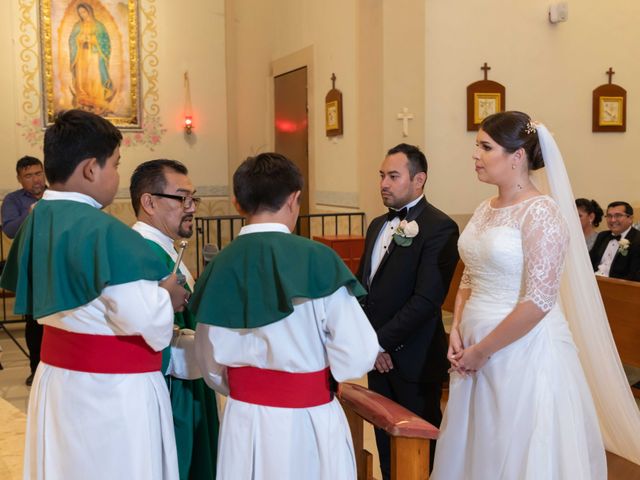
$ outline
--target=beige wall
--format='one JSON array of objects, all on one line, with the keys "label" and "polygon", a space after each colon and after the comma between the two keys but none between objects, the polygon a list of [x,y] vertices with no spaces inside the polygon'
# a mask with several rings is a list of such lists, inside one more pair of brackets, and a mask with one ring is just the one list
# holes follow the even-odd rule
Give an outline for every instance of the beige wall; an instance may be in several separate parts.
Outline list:
[{"label": "beige wall", "polygon": [[[312,210],[343,209],[363,209],[371,216],[382,208],[377,189],[379,166],[388,148],[402,141],[424,144],[424,78],[425,66],[424,17],[424,0],[400,0],[392,2],[373,0],[340,1],[278,0],[255,2],[248,0],[227,0],[228,24],[227,48],[230,54],[227,82],[230,86],[229,126],[230,170],[244,155],[273,146],[272,121],[272,74],[284,73],[283,64],[295,69],[303,65],[301,58],[310,58],[309,95],[310,157]],[[324,97],[331,87],[330,77],[333,72],[337,77],[336,87],[342,91],[344,106],[344,136],[327,138],[324,131]],[[401,123],[396,116],[405,106],[416,118],[411,122],[409,138],[402,137]],[[259,67],[267,58],[272,68],[268,73]],[[253,74],[250,82],[242,72],[247,69]]]},{"label": "beige wall", "polygon": [[[528,0],[470,2],[426,0],[426,128],[427,150],[432,166],[430,191],[433,200],[449,213],[470,213],[480,201],[494,193],[494,188],[477,183],[471,158],[476,132],[465,132],[466,114],[465,91],[467,85],[482,78],[480,67],[486,60],[492,68],[488,77],[505,85],[507,108],[525,111],[546,124],[554,134],[564,156],[576,196],[595,198],[602,206],[615,199],[624,199],[636,204],[640,198],[640,165],[637,158],[640,145],[639,99],[640,71],[637,55],[640,36],[636,21],[640,16],[640,3],[621,0],[569,2],[569,22],[553,25],[547,21],[548,3]],[[611,66],[617,72],[613,81],[628,90],[627,133],[591,133],[592,89],[608,81],[605,71]]]},{"label": "beige wall", "polygon": [[[227,0],[228,22],[228,82],[230,89],[229,122],[230,126],[229,145],[231,170],[248,155],[272,149],[274,144],[273,121],[273,76],[304,66],[308,67],[309,130],[311,191],[312,202],[317,199],[318,205],[312,205],[313,211],[327,204],[357,207],[356,116],[355,77],[354,73],[355,53],[355,3],[336,0],[321,2],[310,0],[276,0],[257,2],[250,0]],[[324,97],[331,87],[330,75],[335,72],[337,78],[336,87],[342,91],[344,103],[344,136],[328,139],[324,133]],[[326,15],[331,11],[339,11],[341,15]]]},{"label": "beige wall", "polygon": [[[552,26],[547,19],[547,4],[528,0],[471,2],[424,0],[330,2],[275,0],[261,2],[227,0],[238,12],[234,23],[246,26],[238,36],[244,48],[230,61],[249,65],[260,74],[250,83],[229,71],[229,76],[245,89],[236,99],[237,111],[249,111],[238,125],[238,135],[246,137],[235,142],[230,131],[230,152],[238,145],[239,159],[253,148],[272,146],[271,119],[271,74],[256,66],[266,61],[273,62],[306,48],[313,49],[314,72],[310,80],[315,95],[310,106],[311,123],[316,126],[311,134],[315,194],[318,199],[335,198],[343,201],[357,196],[357,206],[370,216],[382,210],[377,189],[377,169],[386,149],[402,141],[418,144],[426,151],[431,168],[426,192],[431,201],[463,222],[481,200],[495,193],[493,187],[476,182],[471,157],[476,132],[466,132],[466,85],[481,78],[480,67],[485,60],[493,67],[489,76],[507,86],[507,108],[525,110],[551,127],[563,151],[576,195],[594,197],[603,204],[621,197],[635,203],[639,201],[640,170],[634,157],[640,140],[633,89],[640,72],[632,49],[640,43],[640,33],[635,27],[640,4],[618,0],[605,3],[593,0],[570,4],[569,22]],[[606,80],[605,72],[611,65],[617,73],[613,80],[629,90],[628,132],[621,134],[591,133],[591,91]],[[345,100],[345,136],[327,140],[323,131],[323,99],[329,87],[328,78],[334,70]],[[405,106],[414,114],[408,138],[402,138],[396,114]],[[319,202],[316,209],[328,208]]]}]

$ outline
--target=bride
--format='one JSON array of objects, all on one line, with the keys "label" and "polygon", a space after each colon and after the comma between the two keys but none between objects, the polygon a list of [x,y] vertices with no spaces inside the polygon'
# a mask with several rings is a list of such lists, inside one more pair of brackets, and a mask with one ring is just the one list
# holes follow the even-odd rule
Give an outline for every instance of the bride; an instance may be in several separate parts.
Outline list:
[{"label": "bride", "polygon": [[459,249],[465,268],[456,301],[448,355],[452,365],[449,400],[437,446],[432,478],[438,480],[544,480],[562,479],[603,480],[607,478],[605,453],[595,408],[570,330],[558,300],[562,273],[570,237],[567,223],[555,200],[541,193],[530,180],[530,172],[546,166],[541,149],[541,135],[551,136],[544,126],[534,124],[526,113],[504,112],[486,117],[478,133],[473,157],[478,180],[498,186],[498,195],[478,207],[459,240]]}]

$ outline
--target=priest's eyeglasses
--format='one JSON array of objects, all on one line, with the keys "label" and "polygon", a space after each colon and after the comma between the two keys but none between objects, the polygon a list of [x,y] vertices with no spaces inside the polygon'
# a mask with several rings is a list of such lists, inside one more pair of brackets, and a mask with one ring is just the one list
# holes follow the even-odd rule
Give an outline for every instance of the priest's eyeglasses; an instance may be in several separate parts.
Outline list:
[{"label": "priest's eyeglasses", "polygon": [[195,205],[196,209],[198,207],[202,199],[199,197],[176,195],[161,193],[151,193],[151,195],[180,201],[184,210],[187,210],[191,208]]},{"label": "priest's eyeglasses", "polygon": [[624,213],[616,213],[612,214],[607,214],[606,213],[605,218],[609,220],[616,219],[614,220],[619,220],[626,217],[628,217],[631,215]]}]

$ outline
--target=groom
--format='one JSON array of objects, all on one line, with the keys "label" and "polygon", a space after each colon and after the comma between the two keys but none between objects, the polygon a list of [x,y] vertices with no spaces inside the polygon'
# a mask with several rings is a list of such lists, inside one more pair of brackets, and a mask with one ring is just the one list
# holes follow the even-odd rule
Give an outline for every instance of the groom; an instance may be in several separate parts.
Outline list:
[{"label": "groom", "polygon": [[[368,384],[370,389],[391,399],[438,427],[442,417],[440,407],[441,387],[449,366],[446,356],[447,343],[441,316],[441,306],[446,296],[458,258],[457,248],[458,228],[453,220],[425,200],[423,191],[427,178],[427,161],[425,156],[416,146],[401,144],[389,150],[380,170],[380,188],[382,200],[390,212],[373,220],[368,229],[365,242],[365,249],[357,276],[368,292],[361,303],[377,334],[380,347],[374,370],[368,374]],[[384,431],[376,429],[376,439],[383,478],[390,479],[390,440]],[[432,459],[435,445],[432,441]]]}]

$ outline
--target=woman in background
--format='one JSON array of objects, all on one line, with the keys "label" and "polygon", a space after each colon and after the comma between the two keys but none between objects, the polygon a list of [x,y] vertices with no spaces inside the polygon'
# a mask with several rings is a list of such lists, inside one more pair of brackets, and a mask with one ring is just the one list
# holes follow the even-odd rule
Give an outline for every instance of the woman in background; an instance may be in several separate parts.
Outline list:
[{"label": "woman in background", "polygon": [[603,210],[595,200],[589,200],[585,198],[578,198],[575,201],[579,216],[582,229],[584,235],[588,250],[591,250],[598,234],[597,228],[601,222],[603,217]]}]

